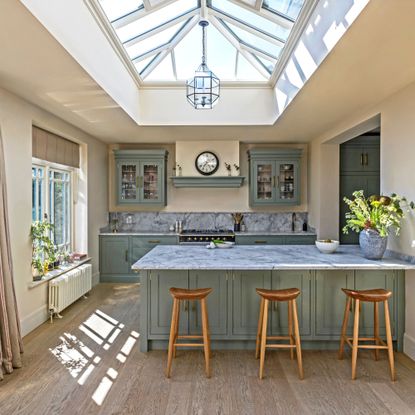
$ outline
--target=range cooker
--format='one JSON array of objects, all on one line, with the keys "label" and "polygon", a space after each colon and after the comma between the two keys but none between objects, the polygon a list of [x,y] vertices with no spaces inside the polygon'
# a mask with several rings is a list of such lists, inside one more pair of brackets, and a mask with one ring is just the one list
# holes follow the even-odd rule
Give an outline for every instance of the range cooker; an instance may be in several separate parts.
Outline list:
[{"label": "range cooker", "polygon": [[208,230],[210,229],[188,229],[182,231],[179,235],[179,244],[207,244],[214,240],[219,240],[231,242],[235,242],[235,235],[232,230],[222,229]]}]

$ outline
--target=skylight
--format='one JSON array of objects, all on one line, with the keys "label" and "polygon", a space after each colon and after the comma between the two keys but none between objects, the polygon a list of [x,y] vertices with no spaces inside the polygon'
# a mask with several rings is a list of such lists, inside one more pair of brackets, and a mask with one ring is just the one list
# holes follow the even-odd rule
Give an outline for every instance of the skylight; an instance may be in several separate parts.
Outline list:
[{"label": "skylight", "polygon": [[269,81],[305,0],[143,0],[97,0],[143,82],[176,81],[183,82],[193,75],[195,68],[201,63],[201,30],[197,24],[202,16],[211,23],[207,28],[207,62],[210,69],[223,81]]}]

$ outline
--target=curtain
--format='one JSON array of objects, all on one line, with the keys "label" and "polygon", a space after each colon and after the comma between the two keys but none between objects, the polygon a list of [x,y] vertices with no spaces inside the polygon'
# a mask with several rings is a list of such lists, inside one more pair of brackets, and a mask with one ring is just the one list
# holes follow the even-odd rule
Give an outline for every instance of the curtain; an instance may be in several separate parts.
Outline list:
[{"label": "curtain", "polygon": [[14,287],[10,239],[8,223],[5,171],[5,162],[2,137],[0,129],[0,380],[3,379],[3,374],[12,372],[14,368],[21,367],[21,354],[23,350],[17,306]]}]

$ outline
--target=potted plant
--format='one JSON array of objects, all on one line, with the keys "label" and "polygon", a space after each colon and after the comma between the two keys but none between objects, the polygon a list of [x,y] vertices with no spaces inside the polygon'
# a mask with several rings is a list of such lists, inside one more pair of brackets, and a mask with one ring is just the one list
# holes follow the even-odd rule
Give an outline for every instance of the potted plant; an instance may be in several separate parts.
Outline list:
[{"label": "potted plant", "polygon": [[393,194],[389,196],[373,195],[368,198],[365,197],[363,190],[353,192],[353,200],[346,198],[343,199],[348,206],[350,211],[346,213],[346,224],[342,230],[346,235],[350,229],[359,233],[359,243],[364,256],[369,259],[382,259],[387,245],[387,238],[390,232],[394,231],[396,235],[399,235],[401,224],[405,211],[409,211],[415,208],[414,202],[408,202],[406,198]]},{"label": "potted plant", "polygon": [[40,258],[33,258],[32,261],[32,273],[33,279],[34,281],[38,281],[41,280],[44,275],[44,270],[42,262]]},{"label": "potted plant", "polygon": [[50,238],[51,231],[53,230],[53,225],[46,220],[41,221],[32,222],[30,234],[32,241],[32,270],[34,279],[42,276],[48,271],[50,262],[50,254],[51,250],[54,246]]}]

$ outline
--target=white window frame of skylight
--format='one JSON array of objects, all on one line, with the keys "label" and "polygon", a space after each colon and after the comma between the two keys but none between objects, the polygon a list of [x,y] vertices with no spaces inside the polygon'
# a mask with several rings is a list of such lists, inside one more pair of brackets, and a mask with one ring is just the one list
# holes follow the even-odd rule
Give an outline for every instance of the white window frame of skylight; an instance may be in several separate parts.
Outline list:
[{"label": "white window frame of skylight", "polygon": [[[254,7],[240,0],[227,0],[275,23],[291,29],[295,21],[294,30],[291,30],[279,58],[274,65],[274,69],[271,76],[268,69],[256,56],[269,60],[269,56],[261,55],[258,51],[250,49],[248,45],[241,43],[225,30],[219,20],[209,12],[208,4],[211,0],[199,0],[201,15],[206,17],[214,25],[248,62],[268,80],[264,81],[242,81],[238,80],[223,82],[222,86],[244,87],[261,86],[273,88],[281,73],[299,38],[303,32],[314,8],[319,0],[305,0],[302,8],[296,20],[275,11],[268,10],[262,6],[262,1],[256,0]],[[91,6],[90,10],[97,19],[105,34],[131,74],[135,77],[140,88],[163,86],[170,87],[182,86],[182,81],[161,81],[143,82],[143,80],[174,48],[180,41],[199,21],[199,8],[195,10],[191,26],[187,25],[185,32],[181,32],[179,37],[175,37],[174,41],[145,54],[142,58],[150,56],[156,56],[145,68],[144,77],[141,76],[118,37],[114,28],[109,21],[98,0],[84,0]],[[151,0],[147,0],[136,10],[128,14],[128,19],[134,20],[141,14],[149,14],[178,0],[166,0],[152,6]],[[172,25],[178,22],[172,18],[168,23]],[[176,19],[185,18],[177,15]],[[256,35],[260,36],[258,30]]]}]

